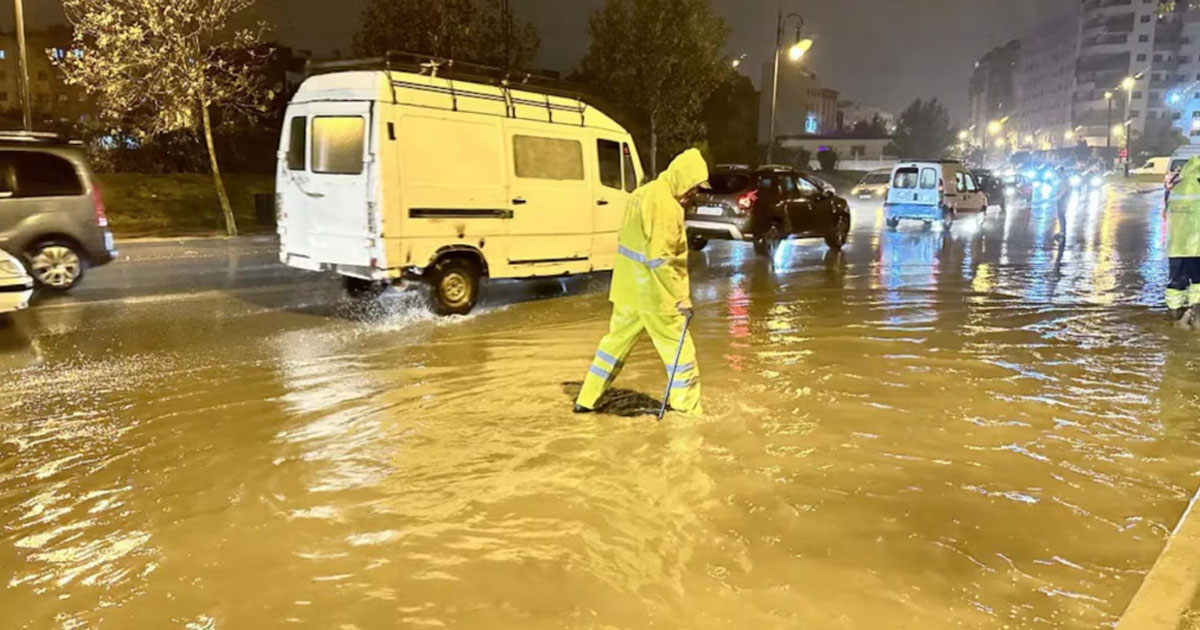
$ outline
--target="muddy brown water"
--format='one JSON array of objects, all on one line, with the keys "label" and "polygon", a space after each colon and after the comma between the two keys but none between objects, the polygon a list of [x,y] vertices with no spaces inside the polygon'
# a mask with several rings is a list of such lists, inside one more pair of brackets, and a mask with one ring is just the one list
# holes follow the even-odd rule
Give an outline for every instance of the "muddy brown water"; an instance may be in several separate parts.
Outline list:
[{"label": "muddy brown water", "polygon": [[[772,265],[745,247],[716,244],[693,258],[696,329],[708,414],[701,419],[571,415],[569,402],[606,325],[605,277],[494,287],[492,300],[471,317],[439,321],[425,314],[416,295],[391,295],[365,311],[340,303],[332,283],[49,306],[20,315],[0,330],[0,628],[48,628],[479,628],[1095,628],[1116,622],[1196,487],[1200,450],[1200,333],[1169,329],[1157,310],[1164,274],[1163,225],[1156,195],[1111,195],[1079,200],[1064,248],[1055,246],[1053,210],[1041,205],[959,223],[949,234],[909,225],[888,233],[875,207],[858,207],[852,243],[842,256],[827,255],[820,243],[788,243]],[[659,395],[665,376],[648,343],[643,343],[619,380],[625,409]]]}]

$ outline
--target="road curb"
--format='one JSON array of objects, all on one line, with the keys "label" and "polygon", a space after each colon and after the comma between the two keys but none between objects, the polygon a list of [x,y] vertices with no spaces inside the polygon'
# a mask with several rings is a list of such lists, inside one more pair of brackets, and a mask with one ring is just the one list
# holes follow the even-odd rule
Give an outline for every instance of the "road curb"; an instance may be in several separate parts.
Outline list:
[{"label": "road curb", "polygon": [[1177,526],[1168,539],[1165,548],[1146,577],[1142,585],[1117,626],[1117,630],[1177,630],[1180,626],[1183,616],[1187,614],[1200,593],[1200,511],[1197,507],[1200,497],[1200,491],[1193,498]]}]

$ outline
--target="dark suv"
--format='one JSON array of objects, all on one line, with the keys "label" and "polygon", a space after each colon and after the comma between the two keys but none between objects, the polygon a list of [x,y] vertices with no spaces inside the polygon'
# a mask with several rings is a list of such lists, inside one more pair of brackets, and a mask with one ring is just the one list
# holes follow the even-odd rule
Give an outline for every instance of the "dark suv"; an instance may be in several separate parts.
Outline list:
[{"label": "dark suv", "polygon": [[710,176],[708,187],[700,189],[685,205],[687,231],[692,249],[698,251],[704,248],[710,239],[753,241],[757,253],[771,256],[780,241],[790,238],[824,238],[831,249],[839,249],[846,243],[851,223],[849,206],[845,199],[837,196],[830,185],[817,177],[785,167],[765,167],[755,168],[722,166],[714,169]]},{"label": "dark suv", "polygon": [[113,260],[116,254],[112,235],[108,228],[103,199],[84,157],[82,147],[50,134],[0,132],[0,248],[24,258],[35,281],[42,287],[62,291],[71,289],[78,283],[87,268],[105,264]]}]

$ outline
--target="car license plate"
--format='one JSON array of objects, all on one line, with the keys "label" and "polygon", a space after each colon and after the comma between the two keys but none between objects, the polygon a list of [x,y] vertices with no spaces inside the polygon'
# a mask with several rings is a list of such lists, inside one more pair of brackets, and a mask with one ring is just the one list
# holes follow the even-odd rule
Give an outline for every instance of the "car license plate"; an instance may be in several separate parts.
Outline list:
[{"label": "car license plate", "polygon": [[105,232],[104,237],[104,242],[106,250],[110,252],[114,250],[115,246],[113,234],[110,232]]},{"label": "car license plate", "polygon": [[874,196],[871,194],[860,194],[858,198],[866,200],[873,199]]},{"label": "car license plate", "polygon": [[715,206],[701,206],[697,208],[697,214],[704,216],[724,216],[724,208]]}]

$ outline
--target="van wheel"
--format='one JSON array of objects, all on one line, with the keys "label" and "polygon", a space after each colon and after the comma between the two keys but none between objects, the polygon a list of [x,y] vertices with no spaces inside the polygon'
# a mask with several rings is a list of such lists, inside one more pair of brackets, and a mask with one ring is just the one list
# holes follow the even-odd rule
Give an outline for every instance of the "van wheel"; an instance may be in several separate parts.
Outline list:
[{"label": "van wheel", "polygon": [[388,286],[386,283],[345,276],[343,276],[342,281],[343,287],[348,297],[355,300],[372,300],[378,297],[384,293]]},{"label": "van wheel", "polygon": [[887,218],[886,223],[887,227],[894,230],[899,226],[900,222],[900,218]]},{"label": "van wheel", "polygon": [[692,251],[699,252],[705,249],[709,242],[707,238],[699,236],[693,236],[688,239],[689,249]]},{"label": "van wheel", "polygon": [[85,259],[74,244],[66,241],[51,240],[42,242],[31,248],[27,255],[28,264],[30,273],[39,286],[55,291],[66,292],[75,287],[83,277],[86,266]]},{"label": "van wheel", "polygon": [[440,315],[465,315],[472,311],[478,300],[481,273],[477,264],[464,258],[449,258],[436,263],[429,277],[431,285],[435,311]]}]

